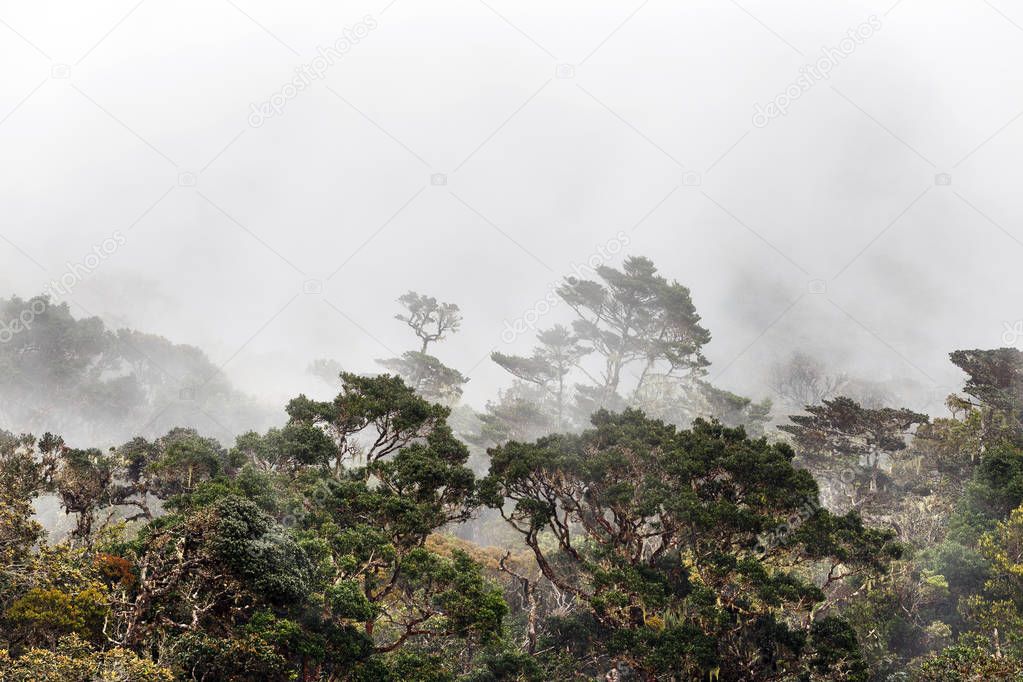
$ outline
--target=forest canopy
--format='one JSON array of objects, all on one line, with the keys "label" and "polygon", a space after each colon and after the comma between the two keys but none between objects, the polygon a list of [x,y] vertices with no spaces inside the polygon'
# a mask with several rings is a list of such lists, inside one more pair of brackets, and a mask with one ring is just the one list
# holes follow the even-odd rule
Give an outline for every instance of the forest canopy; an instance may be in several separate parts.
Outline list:
[{"label": "forest canopy", "polygon": [[[711,339],[688,288],[660,273],[650,259],[635,257],[595,268],[591,279],[566,278],[557,291],[570,315],[537,332],[533,350],[521,355],[495,351],[489,359],[508,374],[508,385],[477,411],[462,401],[467,363],[446,352],[444,343],[464,325],[460,306],[415,291],[399,296],[395,320],[408,333],[409,347],[371,375],[347,371],[344,358],[314,358],[308,372],[332,387],[293,397],[274,420],[234,387],[200,350],[132,330],[113,331],[48,299],[0,300],[5,325],[38,300],[41,313],[0,348],[0,680],[406,681],[574,680],[833,681],[1023,680],[1023,352],[1011,348],[954,350],[949,361],[963,373],[962,390],[947,396],[946,414],[928,415],[892,401],[892,394],[799,350],[769,370],[775,402],[738,395],[712,382],[704,349]],[[195,427],[181,397],[240,434],[231,439]],[[107,435],[136,423],[148,426],[107,442]],[[61,524],[38,513],[46,505],[60,510]]]}]

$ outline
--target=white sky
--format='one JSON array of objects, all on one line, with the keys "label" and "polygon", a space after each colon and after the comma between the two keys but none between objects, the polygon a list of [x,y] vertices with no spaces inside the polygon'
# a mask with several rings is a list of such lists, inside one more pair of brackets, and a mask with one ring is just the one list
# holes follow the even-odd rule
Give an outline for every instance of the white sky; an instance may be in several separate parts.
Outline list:
[{"label": "white sky", "polygon": [[[815,349],[868,378],[908,377],[943,394],[958,381],[945,356],[952,348],[1001,346],[1006,328],[1023,318],[1019,262],[1022,255],[1023,3],[1018,0],[753,1],[358,0],[343,3],[230,0],[47,2],[0,2],[0,294],[33,295],[117,230],[127,241],[73,288],[76,310],[203,347],[243,387],[278,401],[308,386],[303,367],[315,356],[333,356],[354,370],[373,370],[373,360],[414,345],[393,317],[396,297],[411,288],[460,304],[465,315],[463,332],[437,349],[438,356],[472,376],[466,399],[479,405],[507,380],[486,358],[490,351],[527,352],[531,339],[502,343],[504,324],[533,308],[560,276],[622,230],[631,240],[627,253],[651,256],[665,274],[686,284],[714,339],[707,350],[719,383],[761,397],[763,366],[793,348]],[[324,47],[369,15],[376,26],[316,82],[258,128],[249,126],[250,105],[269,99]],[[765,104],[872,14],[882,27],[764,128],[751,124],[755,104]],[[322,293],[302,293],[307,280],[324,280]],[[541,327],[568,319],[558,309],[541,320]],[[935,185],[935,174],[948,172],[952,185]],[[557,65],[571,65],[574,77],[558,77]],[[817,279],[826,281],[826,294],[810,293]],[[178,184],[190,172],[198,177],[195,187]],[[447,175],[446,186],[431,185],[432,174]]]}]

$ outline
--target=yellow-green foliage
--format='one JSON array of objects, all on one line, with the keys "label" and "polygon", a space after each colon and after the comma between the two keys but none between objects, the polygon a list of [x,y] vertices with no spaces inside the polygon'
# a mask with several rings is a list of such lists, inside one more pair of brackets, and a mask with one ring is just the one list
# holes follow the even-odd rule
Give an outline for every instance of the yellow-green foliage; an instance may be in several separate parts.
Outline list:
[{"label": "yellow-green foliage", "polygon": [[33,588],[14,602],[5,614],[5,619],[14,624],[35,630],[58,634],[76,634],[85,638],[92,638],[98,631],[108,607],[106,596],[102,590],[93,586],[89,586],[79,591],[69,593],[57,588]]},{"label": "yellow-green foliage", "polygon": [[60,640],[57,651],[45,649],[32,649],[13,660],[6,651],[0,649],[0,679],[4,682],[172,682],[173,678],[171,671],[139,657],[127,650],[96,651],[76,636],[72,635]]},{"label": "yellow-green foliage", "polygon": [[1007,520],[998,523],[996,530],[981,537],[978,547],[983,555],[992,563],[995,575],[1017,587],[1023,587],[1023,505],[1013,510]]}]

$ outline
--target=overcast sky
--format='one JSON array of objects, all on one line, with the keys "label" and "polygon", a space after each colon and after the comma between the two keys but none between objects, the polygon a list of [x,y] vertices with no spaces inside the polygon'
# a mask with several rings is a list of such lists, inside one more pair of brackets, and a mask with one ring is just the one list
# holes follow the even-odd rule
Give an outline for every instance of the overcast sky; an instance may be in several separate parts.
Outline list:
[{"label": "overcast sky", "polygon": [[[234,0],[39,2],[0,1],[0,295],[33,295],[76,268],[68,301],[85,313],[203,347],[242,386],[277,402],[312,382],[303,369],[314,357],[332,356],[354,371],[373,370],[373,361],[415,345],[394,315],[397,297],[412,288],[461,305],[464,331],[435,350],[442,359],[472,376],[465,397],[478,406],[507,380],[486,358],[492,350],[527,352],[528,334],[507,343],[506,325],[538,308],[560,276],[594,256],[616,266],[625,254],[649,255],[665,275],[685,283],[714,338],[707,350],[718,383],[762,398],[763,367],[793,349],[806,348],[869,378],[906,377],[941,396],[959,381],[946,359],[950,349],[1022,343],[1023,171],[1023,2],[1012,0],[753,1],[356,0],[349,2]],[[539,327],[569,319],[557,306],[539,318]]]}]

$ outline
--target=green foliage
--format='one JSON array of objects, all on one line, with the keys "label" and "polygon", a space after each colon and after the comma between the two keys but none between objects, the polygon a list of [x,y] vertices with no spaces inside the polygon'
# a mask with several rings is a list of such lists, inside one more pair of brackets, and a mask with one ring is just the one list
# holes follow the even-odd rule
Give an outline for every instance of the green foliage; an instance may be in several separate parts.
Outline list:
[{"label": "green foliage", "polygon": [[791,423],[778,427],[791,435],[802,464],[831,484],[828,491],[842,509],[855,509],[869,515],[877,514],[879,509],[892,508],[898,488],[887,472],[883,462],[908,448],[908,439],[915,426],[928,422],[928,416],[910,410],[885,407],[870,409],[847,397],[838,397],[805,407],[806,414],[790,416]]},{"label": "green foliage", "polygon": [[447,366],[434,356],[419,351],[407,351],[398,358],[378,360],[379,365],[399,376],[424,397],[430,400],[450,405],[456,403],[462,395],[462,386],[470,380],[457,370]]},{"label": "green foliage", "polygon": [[427,352],[429,344],[441,341],[459,330],[461,323],[461,314],[456,304],[438,302],[435,298],[410,291],[398,299],[405,311],[394,318],[404,322],[413,332],[421,343],[418,349],[405,352],[400,357],[376,361],[387,370],[402,378],[417,393],[428,400],[449,405],[455,404],[462,396],[462,386],[469,380],[457,370],[447,366],[441,360]]},{"label": "green foliage", "polygon": [[[311,680],[479,682],[561,679],[772,681],[1023,680],[1023,353],[1012,349],[956,351],[950,358],[968,376],[963,394],[949,397],[950,417],[938,418],[834,395],[846,379],[798,356],[779,385],[784,400],[807,397],[808,408],[785,427],[796,449],[766,431],[770,407],[706,382],[708,331],[703,328],[687,288],[663,277],[648,259],[628,258],[620,269],[599,266],[593,280],[567,279],[557,293],[579,319],[538,333],[536,347],[524,356],[495,352],[492,359],[516,379],[477,420],[468,406],[458,408],[459,433],[473,431],[477,464],[489,458],[489,476],[479,481],[469,467],[470,451],[448,423],[467,378],[429,353],[462,325],[459,307],[409,291],[397,318],[416,335],[417,347],[382,363],[392,374],[359,377],[326,360],[313,368],[341,389],[331,401],[299,396],[287,404],[287,423],[261,432],[245,431],[229,448],[191,428],[135,438],[114,449],[72,447],[62,436],[0,434],[0,680]],[[243,402],[199,351],[131,331],[110,332],[97,320],[75,320],[65,306],[49,305],[33,327],[0,347],[0,401],[17,393],[16,417],[67,412],[78,400],[89,425],[144,416],[156,399],[170,398],[172,418],[184,403],[233,415]],[[69,521],[51,546],[33,517],[35,505],[63,510]],[[494,548],[476,544],[489,528],[473,520],[482,512],[505,525]],[[185,401],[163,377],[163,368],[201,387]],[[0,301],[2,320],[30,301]]]},{"label": "green foliage", "polygon": [[295,674],[287,659],[279,653],[272,643],[257,634],[246,633],[227,639],[207,635],[201,632],[185,634],[175,641],[174,659],[177,666],[189,673],[190,679],[205,681],[222,680],[226,682],[255,682],[259,680],[269,682],[289,682],[295,679]]},{"label": "green foliage", "polygon": [[855,631],[847,622],[836,617],[826,617],[814,622],[810,629],[809,638],[813,654],[809,661],[809,670],[825,679],[865,682],[870,679],[868,667],[860,651]]},{"label": "green foliage", "polygon": [[1023,503],[1023,449],[999,445],[984,453],[982,461],[976,468],[971,479],[966,486],[961,504],[951,521],[951,536],[961,542],[968,543],[976,542],[980,534],[993,528],[995,523]]},{"label": "green foliage", "polygon": [[268,602],[283,605],[301,600],[308,591],[310,577],[308,560],[293,538],[268,515],[250,501],[232,496],[218,501],[210,509],[213,516],[206,539],[215,559],[223,562],[228,568]]},{"label": "green foliage", "polygon": [[[495,352],[491,354],[491,359],[509,373],[521,381],[539,388],[544,399],[536,405],[541,411],[545,404],[552,403],[550,413],[540,418],[549,422],[553,430],[562,430],[566,424],[568,393],[567,378],[583,358],[594,350],[581,344],[580,339],[562,325],[557,325],[552,328],[541,332],[537,335],[538,345],[529,357],[516,356]],[[488,418],[500,424],[501,411],[495,407],[488,409]],[[506,437],[495,442],[506,442]]]},{"label": "green foliage", "polygon": [[1023,661],[1017,658],[1001,656],[990,650],[983,641],[976,638],[970,638],[922,661],[910,675],[911,682],[985,682],[989,681],[1010,682],[1023,679]]},{"label": "green foliage", "polygon": [[[634,362],[640,365],[645,376],[659,360],[664,360],[667,374],[697,370],[708,364],[702,354],[702,346],[711,340],[709,332],[699,325],[700,318],[691,300],[689,289],[676,282],[670,282],[658,273],[650,259],[631,257],[626,259],[621,271],[607,266],[598,266],[595,271],[601,281],[570,278],[558,289],[558,294],[580,317],[572,326],[578,338],[606,359],[601,397],[605,401],[617,392],[624,368]],[[602,401],[594,407],[608,407],[607,403]]]},{"label": "green foliage", "polygon": [[[857,516],[835,517],[816,505],[817,486],[808,472],[792,467],[793,452],[788,446],[747,439],[743,431],[697,420],[692,430],[681,431],[631,410],[617,416],[601,412],[593,416],[594,429],[577,436],[549,437],[532,444],[510,443],[492,451],[491,471],[486,484],[489,504],[499,509],[533,552],[544,577],[588,607],[588,615],[563,621],[584,627],[586,635],[575,631],[568,639],[591,646],[590,655],[603,655],[636,670],[655,671],[657,661],[674,661],[665,671],[691,674],[714,663],[734,678],[760,669],[770,660],[794,670],[807,641],[802,633],[773,618],[774,609],[784,609],[791,619],[824,599],[824,593],[796,568],[804,562],[831,562],[832,570],[843,565],[845,577],[880,568],[899,553],[890,533],[865,529]],[[809,505],[812,509],[802,523],[764,546],[759,540]],[[815,653],[832,665],[837,645],[822,632],[811,646],[830,646]],[[851,653],[845,663],[856,668]]]},{"label": "green foliage", "polygon": [[537,334],[538,344],[528,357],[495,352],[490,358],[518,381],[496,401],[488,402],[478,442],[499,444],[512,440],[531,440],[537,437],[584,427],[597,409],[620,411],[632,406],[652,416],[685,427],[698,417],[713,418],[729,426],[744,426],[750,434],[761,436],[771,408],[770,401],[757,402],[717,387],[704,379],[709,364],[701,351],[711,334],[702,327],[688,288],[665,278],[648,258],[626,257],[621,270],[604,265],[597,267],[593,281],[568,277],[556,291],[576,316],[571,330],[559,324]]},{"label": "green foliage", "polygon": [[993,427],[987,439],[991,442],[1003,438],[1014,440],[1021,435],[1023,412],[1023,352],[1014,348],[1001,348],[992,350],[959,350],[950,354],[951,362],[964,371],[968,377],[963,390],[976,401],[975,406],[982,408],[988,418],[986,422]]},{"label": "green foliage", "polygon": [[270,429],[265,435],[249,432],[238,437],[234,452],[236,457],[252,463],[261,470],[294,474],[305,467],[326,466],[335,455],[335,445],[323,430],[309,423],[292,423],[280,429]]},{"label": "green foliage", "polygon": [[6,640],[7,646],[14,654],[28,648],[53,646],[62,636],[75,635],[93,644],[104,641],[103,627],[110,612],[110,590],[104,582],[97,566],[88,550],[71,548],[65,545],[54,547],[43,546],[8,575],[2,602],[4,608],[0,615],[0,643]]},{"label": "green foliage", "polygon": [[145,473],[149,479],[149,488],[157,495],[166,498],[190,492],[201,483],[230,472],[232,467],[225,450],[214,439],[201,437],[192,429],[176,429],[159,440],[155,458],[148,463]]},{"label": "green foliage", "polygon": [[480,657],[474,670],[468,674],[459,678],[459,682],[539,682],[544,679],[542,671],[534,657],[525,652],[521,652],[505,644],[501,644],[490,648]]}]

